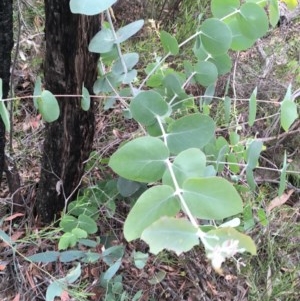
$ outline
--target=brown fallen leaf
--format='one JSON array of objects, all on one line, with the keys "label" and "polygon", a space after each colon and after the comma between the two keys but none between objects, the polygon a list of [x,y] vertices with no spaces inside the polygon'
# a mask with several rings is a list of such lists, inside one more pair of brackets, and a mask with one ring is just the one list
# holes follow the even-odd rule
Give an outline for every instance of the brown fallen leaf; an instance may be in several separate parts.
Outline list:
[{"label": "brown fallen leaf", "polygon": [[292,189],[285,193],[279,197],[275,197],[270,203],[267,207],[266,210],[268,213],[275,208],[280,206],[287,202],[294,191],[293,189]]}]

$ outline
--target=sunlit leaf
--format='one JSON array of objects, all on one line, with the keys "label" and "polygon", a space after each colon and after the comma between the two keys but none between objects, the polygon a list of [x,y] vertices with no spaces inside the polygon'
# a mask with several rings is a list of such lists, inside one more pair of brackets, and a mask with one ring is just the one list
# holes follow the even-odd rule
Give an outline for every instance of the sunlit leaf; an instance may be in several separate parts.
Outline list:
[{"label": "sunlit leaf", "polygon": [[221,18],[225,17],[230,14],[234,13],[239,7],[240,5],[240,1],[238,0],[225,0],[227,1],[221,0],[212,0],[211,3],[211,10],[214,17]]}]

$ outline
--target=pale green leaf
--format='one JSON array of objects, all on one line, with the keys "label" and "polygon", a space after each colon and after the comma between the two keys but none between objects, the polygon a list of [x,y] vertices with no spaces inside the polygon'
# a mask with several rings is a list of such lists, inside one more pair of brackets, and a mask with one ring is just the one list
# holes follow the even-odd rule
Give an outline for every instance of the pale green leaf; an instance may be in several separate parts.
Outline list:
[{"label": "pale green leaf", "polygon": [[269,14],[270,24],[274,27],[276,26],[278,22],[280,17],[280,13],[278,0],[270,0],[269,9]]},{"label": "pale green leaf", "polygon": [[257,92],[257,88],[255,88],[251,95],[249,102],[249,109],[248,120],[249,126],[252,126],[254,123],[256,117],[257,103],[256,98]]},{"label": "pale green leaf", "polygon": [[136,96],[133,99],[130,104],[130,110],[134,119],[143,124],[147,126],[153,124],[156,120],[157,116],[162,116],[166,115],[169,111],[169,106],[159,93],[149,90],[151,91],[145,91],[141,92]]},{"label": "pale green leaf", "polygon": [[263,142],[260,140],[253,140],[248,147],[246,153],[247,168],[252,169],[256,168],[258,164],[259,157],[263,147]]},{"label": "pale green leaf", "polygon": [[169,155],[169,150],[159,138],[151,137],[140,137],[129,142],[117,150],[110,158],[109,165],[113,170],[115,172],[124,178],[135,181],[148,183],[149,182],[154,182],[161,179],[166,168],[165,162]]},{"label": "pale green leaf", "polygon": [[225,17],[230,14],[234,13],[239,7],[240,5],[240,1],[238,0],[225,0],[227,1],[221,0],[212,0],[211,3],[211,9],[213,16],[217,18],[221,18]]},{"label": "pale green leaf", "polygon": [[125,73],[124,66],[125,65],[127,73],[130,70],[138,63],[139,57],[138,53],[127,53],[123,55],[122,59],[118,58],[120,59],[116,60],[112,67],[112,72],[115,74],[121,74]]},{"label": "pale green leaf", "polygon": [[58,245],[58,249],[61,250],[65,250],[70,247],[74,247],[75,246],[77,242],[77,238],[74,234],[70,232],[66,232],[60,237]]},{"label": "pale green leaf", "polygon": [[97,232],[98,229],[97,226],[96,222],[90,217],[86,215],[82,214],[78,216],[78,227],[81,229],[85,230],[88,234],[92,234]]},{"label": "pale green leaf", "polygon": [[165,51],[165,52],[169,52],[173,55],[177,55],[179,51],[179,48],[178,43],[175,37],[170,34],[169,33],[165,31],[161,31],[160,34],[160,39],[162,44]]},{"label": "pale green leaf", "polygon": [[96,34],[92,39],[89,44],[88,49],[90,52],[97,53],[108,53],[112,51],[113,49],[114,44],[115,40],[112,30],[108,28],[104,28]]},{"label": "pale green leaf", "polygon": [[124,234],[127,241],[130,241],[139,238],[144,230],[154,222],[158,220],[161,216],[173,216],[179,212],[180,208],[179,200],[174,195],[175,191],[172,187],[164,185],[159,186],[155,186],[149,189],[142,194],[137,201],[129,213],[126,219],[124,226]]},{"label": "pale green leaf", "polygon": [[88,111],[90,108],[90,103],[91,103],[89,91],[83,86],[82,89],[81,107],[84,111]]},{"label": "pale green leaf", "polygon": [[139,269],[143,269],[145,266],[149,257],[149,254],[140,252],[141,251],[134,251],[133,256],[135,266]]},{"label": "pale green leaf", "polygon": [[71,0],[70,3],[70,8],[72,13],[77,14],[92,15],[96,15],[106,10],[114,4],[117,0]]},{"label": "pale green leaf", "polygon": [[55,262],[58,260],[60,253],[57,251],[47,251],[45,252],[39,253],[29,256],[27,256],[27,259],[34,262],[48,263]]},{"label": "pale green leaf", "polygon": [[[188,179],[188,178],[201,177],[204,175],[206,164],[206,157],[204,153],[200,150],[195,148],[190,148],[180,153],[176,157],[172,165],[172,168],[177,182],[180,188],[182,186],[184,181]],[[166,171],[163,177],[163,184],[169,185],[175,187],[169,170]]]},{"label": "pale green leaf", "polygon": [[57,99],[55,97],[50,91],[46,90],[44,90],[41,95],[41,97],[37,99],[38,107],[39,111],[41,114],[44,120],[48,122],[52,122],[58,119],[60,112],[60,110]]},{"label": "pale green leaf", "polygon": [[214,18],[210,18],[205,20],[202,24],[200,28],[201,32],[200,37],[201,42],[206,51],[212,56],[217,56],[226,53],[230,47],[232,39],[232,34],[230,29],[223,21]]},{"label": "pale green leaf", "polygon": [[189,209],[193,215],[199,218],[217,220],[226,218],[242,212],[242,199],[232,184],[225,179],[218,177],[210,177],[208,178],[193,178],[186,180],[183,184],[183,196]]},{"label": "pale green leaf", "polygon": [[192,114],[180,118],[173,123],[171,125],[168,131],[167,138],[168,147],[173,154],[179,154],[180,152],[189,148],[201,148],[205,146],[213,138],[215,129],[215,124],[213,120],[209,116],[202,114]]},{"label": "pale green leaf", "polygon": [[238,24],[241,31],[244,36],[250,39],[257,39],[261,37],[267,33],[268,29],[268,18],[266,13],[263,8],[258,5],[254,3],[248,3],[243,4],[240,9],[240,12],[237,17]]},{"label": "pale green leaf", "polygon": [[297,104],[291,100],[284,100],[281,102],[280,119],[281,125],[283,129],[287,132],[288,131],[290,127],[299,116],[297,112]]},{"label": "pale green leaf", "polygon": [[76,267],[77,268],[75,268],[68,272],[67,276],[65,278],[64,276],[64,280],[69,284],[72,284],[73,283],[80,277],[81,273],[81,265],[79,262]]},{"label": "pale green leaf", "polygon": [[116,43],[121,43],[125,41],[129,38],[135,34],[142,28],[144,24],[144,20],[137,20],[119,29],[116,33],[117,39],[113,42]]},{"label": "pale green leaf", "polygon": [[63,292],[65,289],[64,285],[60,282],[56,280],[54,282],[50,283],[51,284],[47,287],[46,296],[46,301],[54,301],[55,299],[55,297],[60,297]]},{"label": "pale green leaf", "polygon": [[197,234],[197,230],[188,220],[184,219],[180,219],[172,217],[162,217],[147,228],[142,233],[141,237],[150,247],[150,252],[157,254],[164,249],[168,250],[173,251],[178,255],[184,252],[191,250],[194,246],[199,244],[199,240]]},{"label": "pale green leaf", "polygon": [[208,86],[215,83],[217,79],[218,75],[218,70],[216,66],[211,62],[205,61],[200,61],[202,62],[198,62],[195,66],[194,69],[196,73],[195,76],[196,81],[200,83],[200,84],[204,86]]}]

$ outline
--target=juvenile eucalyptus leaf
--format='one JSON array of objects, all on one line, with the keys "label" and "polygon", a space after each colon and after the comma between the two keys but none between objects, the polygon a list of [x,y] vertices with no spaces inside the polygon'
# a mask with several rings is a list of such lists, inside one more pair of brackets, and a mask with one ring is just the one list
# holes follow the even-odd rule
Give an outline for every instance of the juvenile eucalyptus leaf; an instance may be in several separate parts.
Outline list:
[{"label": "juvenile eucalyptus leaf", "polygon": [[186,180],[183,184],[183,196],[192,214],[198,218],[211,220],[218,220],[226,218],[242,212],[242,199],[232,184],[223,178],[217,177],[209,177],[207,178],[191,178]]},{"label": "juvenile eucalyptus leaf", "polygon": [[97,53],[108,53],[112,51],[113,49],[114,44],[115,40],[113,33],[113,31],[109,28],[104,28],[96,34],[92,39],[89,44],[88,48],[90,52]]},{"label": "juvenile eucalyptus leaf", "polygon": [[238,9],[240,5],[240,1],[238,0],[225,0],[227,1],[221,0],[212,0],[211,3],[211,10],[214,17],[218,18],[222,18],[233,13]]},{"label": "juvenile eucalyptus leaf", "polygon": [[165,162],[169,155],[169,150],[159,138],[149,137],[141,137],[133,140],[124,145],[115,152],[110,158],[109,165],[112,169],[115,172],[124,178],[135,181],[148,183],[157,181],[161,178],[166,168]]},{"label": "juvenile eucalyptus leaf", "polygon": [[70,270],[66,276],[65,275],[64,280],[68,283],[66,284],[71,284],[75,282],[80,276],[81,274],[81,265],[79,262],[76,267],[76,268]]},{"label": "juvenile eucalyptus leaf", "polygon": [[54,282],[50,283],[51,284],[47,287],[46,296],[46,301],[51,301],[55,300],[55,297],[60,297],[64,290],[65,289],[65,285],[59,281],[55,280]]},{"label": "juvenile eucalyptus leaf", "polygon": [[134,97],[130,104],[130,110],[134,119],[143,124],[147,126],[153,124],[156,120],[157,116],[161,117],[167,114],[170,110],[168,105],[166,101],[162,97],[159,93],[149,90],[151,91],[144,91],[139,93],[138,95]]},{"label": "juvenile eucalyptus leaf", "polygon": [[280,119],[281,125],[283,129],[287,132],[288,131],[290,127],[299,116],[297,112],[297,104],[291,100],[284,100],[281,102]]},{"label": "juvenile eucalyptus leaf", "polygon": [[137,201],[129,213],[126,219],[124,226],[124,234],[127,241],[130,241],[141,237],[142,232],[149,226],[163,216],[174,216],[179,212],[180,208],[179,200],[174,195],[175,191],[172,187],[165,185],[161,185],[159,186],[155,186],[149,189],[142,194]]},{"label": "juvenile eucalyptus leaf", "polygon": [[61,250],[65,250],[70,247],[74,247],[75,246],[77,242],[77,238],[76,235],[70,232],[65,232],[60,238],[58,245],[58,249]]},{"label": "juvenile eucalyptus leaf", "polygon": [[215,124],[213,120],[208,116],[203,114],[192,114],[180,118],[170,125],[167,136],[167,140],[168,146],[172,154],[179,154],[180,152],[190,148],[202,148],[213,138],[215,129]]},{"label": "juvenile eucalyptus leaf", "polygon": [[246,154],[247,167],[251,169],[253,169],[258,166],[258,162],[263,145],[263,142],[259,140],[253,140],[250,144],[247,149]]},{"label": "juvenile eucalyptus leaf", "polygon": [[235,51],[242,51],[247,49],[253,46],[256,41],[256,39],[251,39],[243,35],[240,29],[240,27],[237,18],[230,18],[227,22],[227,24],[230,28],[232,32],[232,42],[230,48]]},{"label": "juvenile eucalyptus leaf", "polygon": [[81,107],[84,111],[88,111],[90,108],[90,101],[91,103],[90,96],[89,92],[83,85],[82,90]]},{"label": "juvenile eucalyptus leaf", "polygon": [[270,24],[274,27],[276,26],[279,20],[280,16],[279,5],[278,0],[270,0],[269,7],[269,16]]},{"label": "juvenile eucalyptus leaf", "polygon": [[232,34],[230,28],[222,21],[218,19],[214,18],[209,18],[203,22],[200,28],[201,32],[200,38],[203,46],[207,52],[213,56],[221,55],[226,53],[230,47],[232,39]]},{"label": "juvenile eucalyptus leaf", "polygon": [[263,8],[256,4],[247,2],[242,5],[239,13],[237,16],[237,20],[241,31],[244,36],[250,39],[257,39],[261,37],[267,33],[268,29],[268,18]]},{"label": "juvenile eucalyptus leaf", "polygon": [[172,217],[162,217],[147,228],[142,232],[141,238],[150,245],[150,250],[153,254],[157,254],[161,251],[165,249],[166,250],[174,251],[178,255],[184,252],[191,250],[194,246],[199,244],[199,240],[197,234],[197,230],[188,220],[184,219],[180,219]]},{"label": "juvenile eucalyptus leaf", "polygon": [[72,13],[77,14],[92,15],[96,15],[106,10],[114,4],[117,0],[71,0],[70,3],[70,8]]},{"label": "juvenile eucalyptus leaf", "polygon": [[162,42],[163,47],[166,52],[170,52],[173,55],[177,55],[179,51],[179,48],[178,43],[175,37],[172,36],[172,35],[165,31],[161,31],[160,34],[161,44]]},{"label": "juvenile eucalyptus leaf", "polygon": [[126,53],[125,55],[124,53],[122,60],[120,58],[113,64],[112,68],[112,72],[115,74],[121,74],[125,73],[124,67],[123,64],[124,63],[127,69],[127,73],[129,71],[138,63],[139,57],[138,53]]},{"label": "juvenile eucalyptus leaf", "polygon": [[249,109],[248,120],[249,126],[252,126],[254,123],[256,117],[257,103],[256,98],[257,90],[257,86],[252,93],[249,102]]},{"label": "juvenile eucalyptus leaf", "polygon": [[[178,184],[182,188],[183,182],[189,178],[200,177],[204,176],[205,169],[206,165],[206,157],[204,153],[200,150],[195,148],[190,148],[180,153],[176,156],[172,166],[173,171]],[[169,170],[167,169],[163,177],[163,184],[175,187]]]},{"label": "juvenile eucalyptus leaf", "polygon": [[37,99],[38,107],[39,111],[41,114],[44,120],[48,122],[52,122],[58,119],[60,112],[60,110],[57,99],[55,97],[50,91],[46,90],[44,90],[41,95],[41,97]]},{"label": "juvenile eucalyptus leaf", "polygon": [[216,66],[212,63],[207,61],[200,61],[202,62],[198,62],[195,66],[195,71],[196,73],[195,78],[197,82],[204,86],[208,86],[215,83],[217,79],[218,75],[218,71]]},{"label": "juvenile eucalyptus leaf", "polygon": [[121,28],[116,32],[117,38],[114,42],[115,43],[121,43],[125,41],[131,37],[135,34],[142,28],[144,24],[144,20],[137,20]]}]

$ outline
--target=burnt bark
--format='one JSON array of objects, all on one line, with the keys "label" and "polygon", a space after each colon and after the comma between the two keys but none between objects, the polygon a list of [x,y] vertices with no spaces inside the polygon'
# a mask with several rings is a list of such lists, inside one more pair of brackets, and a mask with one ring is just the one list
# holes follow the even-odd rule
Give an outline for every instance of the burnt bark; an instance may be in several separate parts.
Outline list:
[{"label": "burnt bark", "polygon": [[[94,132],[94,115],[92,107],[88,112],[81,110],[81,97],[57,97],[60,108],[60,116],[58,120],[46,125],[41,174],[37,196],[37,211],[43,223],[50,223],[59,213],[64,208],[66,200],[73,196],[84,172],[84,162],[88,157],[92,147]],[[98,56],[88,51],[88,43],[99,29],[99,16],[90,17],[72,14],[69,7],[69,0],[45,0],[45,11],[46,19],[45,28],[46,52],[44,68],[46,90],[47,89],[56,95],[80,95],[83,83],[90,92],[97,75],[97,66]]]},{"label": "burnt bark", "polygon": [[[7,98],[9,90],[10,75],[11,57],[11,51],[13,47],[13,19],[12,0],[2,0],[0,3],[0,78],[2,79],[3,87],[3,98]],[[2,175],[4,170],[5,162],[5,127],[2,119],[0,116],[0,183],[1,185]]]}]

